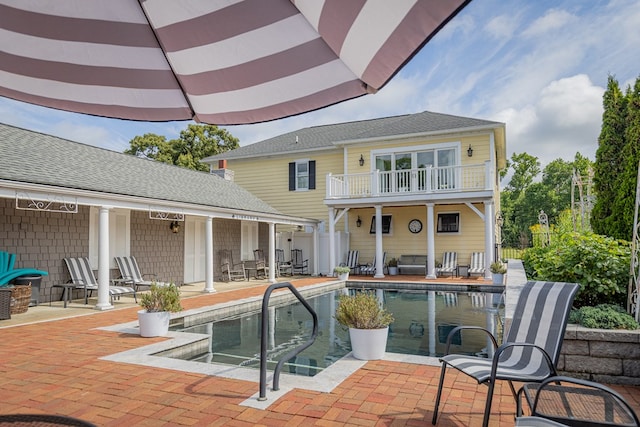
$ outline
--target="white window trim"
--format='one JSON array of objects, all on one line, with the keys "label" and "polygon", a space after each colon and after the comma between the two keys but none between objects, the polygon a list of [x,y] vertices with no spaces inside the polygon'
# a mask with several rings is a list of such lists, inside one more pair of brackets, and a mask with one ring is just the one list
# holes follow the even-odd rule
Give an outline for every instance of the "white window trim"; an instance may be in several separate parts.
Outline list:
[{"label": "white window trim", "polygon": [[[310,170],[309,162],[310,164],[310,159],[300,159],[294,161],[295,165],[295,175],[294,180],[295,178],[295,191],[309,191],[309,183],[310,175],[309,168]],[[306,175],[307,179],[307,186],[306,188],[302,188],[298,186],[298,176],[299,178],[298,169],[298,165],[300,164],[306,164],[307,168],[307,171]]]},{"label": "white window trim", "polygon": [[410,153],[412,156],[412,162],[414,162],[416,157],[416,152],[421,151],[432,150],[449,149],[453,148],[456,153],[456,158],[460,163],[461,155],[461,141],[450,141],[452,142],[447,142],[401,147],[385,148],[373,150],[370,151],[370,156],[369,163],[372,170],[375,170],[375,159],[377,155],[399,154]]}]

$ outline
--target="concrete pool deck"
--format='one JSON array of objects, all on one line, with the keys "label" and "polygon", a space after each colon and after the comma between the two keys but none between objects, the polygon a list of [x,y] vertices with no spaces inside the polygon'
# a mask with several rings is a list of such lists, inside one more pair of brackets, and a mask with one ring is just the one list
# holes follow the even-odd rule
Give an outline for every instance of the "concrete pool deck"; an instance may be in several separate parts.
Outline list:
[{"label": "concrete pool deck", "polygon": [[[137,305],[121,299],[114,310],[97,311],[76,302],[66,309],[47,303],[0,323],[0,371],[0,413],[40,413],[65,415],[83,419],[100,426],[228,425],[233,426],[325,426],[426,425],[430,424],[440,367],[388,358],[364,363],[330,392],[306,390],[293,387],[281,380],[281,385],[288,388],[279,399],[269,391],[267,396],[271,403],[266,409],[259,409],[242,404],[258,391],[258,382],[183,371],[160,367],[143,366],[106,360],[107,356],[165,342],[169,338],[142,338],[135,334],[107,331],[101,328],[136,320]],[[438,426],[473,426],[481,423],[486,388],[465,377],[449,373]],[[269,283],[254,280],[249,282],[223,284],[215,283],[216,293],[206,295],[198,285],[183,287],[183,307],[191,309],[262,295]],[[508,387],[497,384],[491,420],[493,426],[513,426],[515,406]],[[640,388],[613,385],[632,405],[640,413]],[[331,280],[327,278],[293,278],[292,283],[299,287]],[[417,276],[402,276],[402,280],[436,283]]]}]

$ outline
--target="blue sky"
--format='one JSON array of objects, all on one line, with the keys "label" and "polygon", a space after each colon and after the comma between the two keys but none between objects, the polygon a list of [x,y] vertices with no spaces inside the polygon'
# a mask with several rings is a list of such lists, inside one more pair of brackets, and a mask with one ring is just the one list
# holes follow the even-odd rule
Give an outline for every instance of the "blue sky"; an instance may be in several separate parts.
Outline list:
[{"label": "blue sky", "polygon": [[[290,118],[259,124],[225,127],[245,145],[297,129],[316,125],[391,116],[428,110],[437,112],[506,122],[508,154],[526,152],[539,158],[543,165],[556,158],[572,160],[577,151],[594,161],[602,113],[602,96],[609,74],[615,76],[623,90],[640,76],[640,4],[637,0],[558,0],[554,1],[496,0],[474,0],[437,35],[379,92],[314,112]],[[125,150],[133,137],[150,132],[174,139],[189,122],[150,123],[100,118],[48,109],[0,98],[0,121],[10,124],[117,151]]]}]

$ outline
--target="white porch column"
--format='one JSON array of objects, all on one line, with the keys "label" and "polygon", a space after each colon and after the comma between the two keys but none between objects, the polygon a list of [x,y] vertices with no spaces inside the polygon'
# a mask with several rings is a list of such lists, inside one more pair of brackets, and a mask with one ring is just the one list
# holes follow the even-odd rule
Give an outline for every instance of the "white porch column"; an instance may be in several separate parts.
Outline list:
[{"label": "white porch column", "polygon": [[494,247],[494,228],[493,224],[495,224],[494,215],[494,205],[492,201],[484,201],[485,209],[484,219],[485,231],[485,279],[491,279],[490,264],[495,261],[494,258],[495,254]]},{"label": "white porch column", "polygon": [[269,262],[268,269],[269,267],[268,279],[270,283],[276,283],[275,274],[276,270],[275,253],[275,223],[270,222],[268,225],[268,233],[269,237],[268,248],[268,256]]},{"label": "white porch column", "polygon": [[102,206],[99,209],[99,238],[98,261],[98,300],[95,308],[99,310],[105,310],[115,308],[110,304],[109,293],[109,266],[109,208]]},{"label": "white porch column", "polygon": [[213,218],[207,216],[205,226],[205,287],[203,292],[208,293],[212,293],[217,291],[214,289],[213,268]]},{"label": "white porch column", "polygon": [[313,226],[313,276],[318,276],[319,274],[319,233],[317,224]]},{"label": "white porch column", "polygon": [[382,223],[382,205],[375,205],[375,215],[376,233],[375,237],[376,247],[376,264],[375,268],[376,270],[374,278],[385,278],[384,272],[383,255]]},{"label": "white porch column", "polygon": [[329,222],[329,270],[328,275],[334,275],[333,270],[336,265],[335,256],[335,208],[330,207],[328,212]]},{"label": "white porch column", "polygon": [[427,272],[426,279],[436,279],[435,260],[435,235],[436,229],[434,217],[434,203],[427,203],[427,219],[426,223],[427,245]]}]

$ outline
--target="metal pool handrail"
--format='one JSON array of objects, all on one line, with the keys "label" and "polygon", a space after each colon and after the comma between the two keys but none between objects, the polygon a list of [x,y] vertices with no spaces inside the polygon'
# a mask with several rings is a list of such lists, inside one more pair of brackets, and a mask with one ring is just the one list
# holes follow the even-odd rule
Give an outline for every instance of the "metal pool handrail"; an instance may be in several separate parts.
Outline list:
[{"label": "metal pool handrail", "polygon": [[272,284],[267,289],[263,297],[261,317],[262,324],[261,329],[260,375],[260,388],[258,400],[262,401],[266,400],[266,391],[267,351],[267,342],[269,318],[269,299],[272,292],[277,289],[282,288],[288,288],[310,313],[313,319],[313,328],[311,337],[308,341],[295,348],[281,358],[278,362],[274,370],[273,383],[273,391],[279,390],[279,377],[283,364],[313,344],[317,336],[318,330],[318,318],[316,313],[304,298],[295,288],[290,282]]}]

